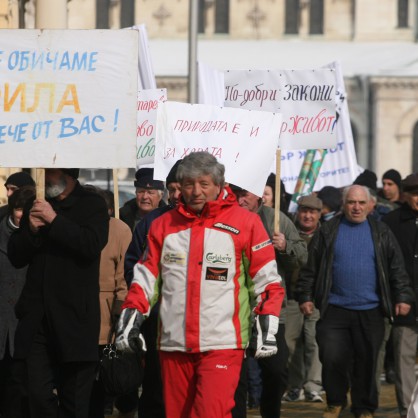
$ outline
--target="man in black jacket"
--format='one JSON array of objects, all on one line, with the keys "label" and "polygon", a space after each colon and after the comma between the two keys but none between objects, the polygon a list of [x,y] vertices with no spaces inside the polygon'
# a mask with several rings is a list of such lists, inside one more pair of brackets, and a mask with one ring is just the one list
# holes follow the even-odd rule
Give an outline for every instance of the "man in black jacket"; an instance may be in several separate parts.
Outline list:
[{"label": "man in black jacket", "polygon": [[403,255],[407,272],[409,276],[411,285],[415,291],[415,299],[411,310],[407,316],[395,319],[394,326],[392,332],[394,348],[395,366],[395,382],[396,394],[400,416],[407,417],[407,410],[416,381],[415,371],[416,351],[418,339],[417,313],[418,285],[418,174],[416,173],[406,177],[402,184],[406,200],[401,207],[389,213],[383,220],[391,229],[399,242]]},{"label": "man in black jacket", "polygon": [[301,310],[304,315],[312,315],[314,304],[320,311],[321,316],[317,326],[317,337],[320,359],[322,363],[322,382],[326,392],[328,405],[323,415],[324,418],[337,418],[347,402],[347,393],[351,385],[351,409],[355,416],[363,418],[371,417],[378,406],[378,395],[376,377],[377,356],[384,336],[384,315],[390,318],[408,313],[414,297],[404,265],[400,248],[394,236],[388,227],[368,216],[370,205],[370,193],[366,187],[358,185],[346,187],[343,194],[343,214],[325,223],[315,234],[310,244],[308,263],[302,268],[296,290]]},{"label": "man in black jacket", "polygon": [[[28,392],[31,418],[64,417],[88,418],[90,395],[98,359],[97,345],[100,323],[99,288],[99,270],[100,254],[107,241],[109,222],[105,201],[97,194],[86,191],[77,181],[79,169],[46,169],[45,178],[47,199],[36,199],[29,211],[25,210],[20,229],[10,237],[8,250],[9,258],[15,267],[28,266],[26,283],[16,306],[16,313],[19,320],[15,338],[14,369],[15,379],[23,380]],[[56,387],[57,397],[53,392]]]},{"label": "man in black jacket", "polygon": [[158,207],[165,206],[165,203],[162,199],[164,192],[164,183],[161,181],[153,179],[154,168],[140,168],[135,175],[136,180],[134,182],[136,197],[128,201],[120,210],[120,219],[123,221],[134,231],[136,225],[149,213]]}]

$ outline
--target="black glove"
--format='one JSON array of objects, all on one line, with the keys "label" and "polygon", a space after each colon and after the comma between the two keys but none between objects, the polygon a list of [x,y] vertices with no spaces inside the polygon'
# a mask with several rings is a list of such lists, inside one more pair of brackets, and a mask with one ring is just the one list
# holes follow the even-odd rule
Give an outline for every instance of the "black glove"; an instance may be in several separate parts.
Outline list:
[{"label": "black glove", "polygon": [[144,321],[144,316],[137,309],[131,308],[124,308],[122,311],[116,327],[116,348],[121,351],[134,352],[146,351],[146,346],[144,338],[140,332],[141,326]]},{"label": "black glove", "polygon": [[259,358],[268,357],[276,354],[278,350],[275,335],[277,334],[279,325],[279,317],[272,315],[259,315],[256,316],[249,345],[249,349],[254,358]]}]

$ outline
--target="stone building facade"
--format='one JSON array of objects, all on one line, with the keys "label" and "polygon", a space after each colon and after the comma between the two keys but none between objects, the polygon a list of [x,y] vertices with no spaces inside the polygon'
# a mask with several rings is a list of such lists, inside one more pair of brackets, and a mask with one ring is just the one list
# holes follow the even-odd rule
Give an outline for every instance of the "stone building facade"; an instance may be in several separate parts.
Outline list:
[{"label": "stone building facade", "polygon": [[[413,171],[418,171],[418,47],[418,17],[417,2],[411,0],[194,0],[199,3],[199,40],[223,41],[228,40],[257,40],[261,42],[270,40],[291,41],[313,41],[319,44],[338,42],[342,45],[372,43],[378,45],[386,43],[396,50],[397,45],[409,44],[413,49],[409,62],[393,71],[380,74],[378,70],[365,75],[351,74],[345,77],[350,113],[359,165],[374,170],[380,177],[388,168],[396,168],[405,176]],[[68,29],[110,28],[115,29],[144,23],[150,39],[188,39],[190,0],[68,0]],[[0,0],[0,28],[33,28],[35,24],[34,15],[36,0],[26,1],[24,5],[26,12],[24,19],[19,19],[19,7],[22,8],[22,0]],[[187,75],[161,74],[156,73],[158,87],[167,87],[169,100],[187,101]],[[9,171],[4,169],[0,171],[0,183]],[[370,60],[373,67],[373,57],[364,56],[364,60]],[[0,186],[0,200],[4,190]],[[387,59],[392,60],[389,53]]]}]

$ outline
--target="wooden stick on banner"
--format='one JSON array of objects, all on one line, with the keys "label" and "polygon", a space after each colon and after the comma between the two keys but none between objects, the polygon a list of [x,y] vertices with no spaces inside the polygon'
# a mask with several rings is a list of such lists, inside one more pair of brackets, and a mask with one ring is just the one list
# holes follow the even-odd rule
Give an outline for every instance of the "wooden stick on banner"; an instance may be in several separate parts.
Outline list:
[{"label": "wooden stick on banner", "polygon": [[275,208],[274,215],[275,213],[274,220],[274,232],[278,234],[280,230],[279,226],[280,220],[280,208],[281,186],[281,150],[279,147],[276,151],[276,171],[275,194]]},{"label": "wooden stick on banner", "polygon": [[36,171],[36,198],[39,199],[45,199],[45,169],[43,168],[37,168]]},{"label": "wooden stick on banner", "polygon": [[113,173],[114,201],[114,217],[118,219],[119,219],[119,202],[118,183],[118,170],[116,169],[112,169]]}]

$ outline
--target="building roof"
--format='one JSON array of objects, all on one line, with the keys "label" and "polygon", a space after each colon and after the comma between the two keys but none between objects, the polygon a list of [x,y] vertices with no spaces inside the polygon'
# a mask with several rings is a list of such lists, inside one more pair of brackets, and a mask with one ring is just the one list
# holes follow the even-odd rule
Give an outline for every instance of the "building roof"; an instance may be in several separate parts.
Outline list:
[{"label": "building roof", "polygon": [[[411,42],[345,42],[286,40],[206,40],[198,40],[197,60],[219,70],[236,69],[302,69],[317,68],[334,61],[340,61],[344,75],[347,77],[372,75],[377,76],[404,76],[409,77],[418,76],[418,44]],[[187,76],[188,70],[188,40],[161,40],[153,39],[148,42],[154,70],[156,76]]]}]

